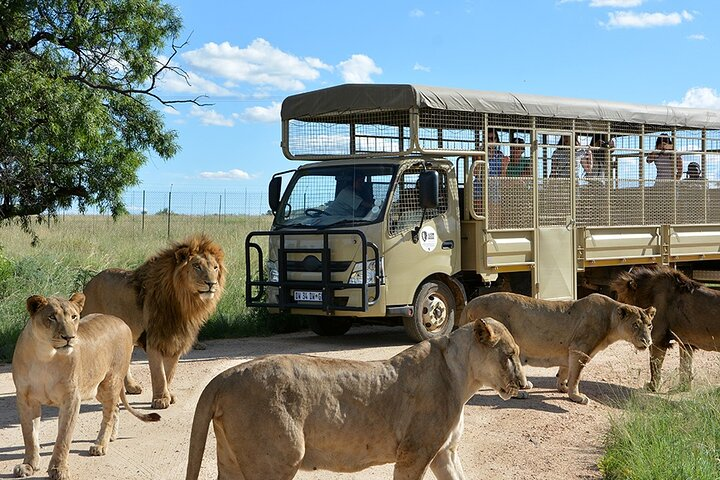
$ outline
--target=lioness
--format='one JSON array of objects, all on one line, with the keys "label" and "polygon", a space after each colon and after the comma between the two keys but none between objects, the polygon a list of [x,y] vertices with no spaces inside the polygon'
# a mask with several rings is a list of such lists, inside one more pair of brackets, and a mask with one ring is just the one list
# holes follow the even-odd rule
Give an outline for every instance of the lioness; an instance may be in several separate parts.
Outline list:
[{"label": "lioness", "polygon": [[26,305],[31,317],[18,339],[12,361],[12,374],[17,393],[17,405],[25,447],[24,462],[14,467],[14,476],[21,477],[32,475],[39,467],[38,430],[42,405],[59,406],[58,433],[48,470],[51,479],[69,479],[67,458],[75,422],[79,413],[80,401],[94,397],[103,405],[103,419],[97,440],[89,449],[90,455],[104,455],[109,441],[116,439],[118,423],[118,401],[122,400],[126,409],[142,421],[157,421],[161,417],[154,413],[146,415],[139,413],[127,403],[123,387],[123,379],[129,368],[133,346],[133,341],[130,329],[120,318],[97,314],[79,318],[85,298],[82,293],[76,293],[68,300],[54,297],[32,296],[27,299]]},{"label": "lioness", "polygon": [[[164,409],[176,400],[169,390],[180,356],[188,351],[196,340],[200,329],[214,311],[224,289],[226,273],[223,249],[205,234],[189,236],[183,242],[175,242],[133,270],[113,269],[104,270],[90,280],[84,289],[87,300],[82,314],[103,313],[120,317],[130,326],[135,342],[147,351],[153,393],[152,407]],[[142,387],[128,374],[125,382],[127,393],[141,393]]]},{"label": "lioness", "polygon": [[[461,325],[489,315],[505,325],[512,334],[520,348],[521,363],[543,367],[560,366],[557,376],[557,387],[559,391],[568,393],[570,399],[581,404],[588,404],[588,398],[579,392],[579,380],[583,367],[599,352],[618,340],[626,340],[640,350],[648,348],[651,343],[651,323],[656,311],[653,306],[645,309],[621,303],[601,294],[592,294],[579,300],[555,301],[538,299],[507,292],[498,292],[477,297],[470,301],[463,311]],[[533,388],[529,381],[525,388]]]},{"label": "lioness", "polygon": [[321,358],[303,355],[273,355],[259,358],[227,370],[210,381],[200,396],[193,421],[186,480],[198,478],[209,427],[212,419],[217,440],[218,478],[247,480],[292,479],[299,470],[320,469],[351,473],[378,464],[395,463],[394,478],[421,479],[429,466],[438,478],[464,479],[458,452],[458,446],[463,427],[463,406],[482,385],[490,385],[504,400],[514,396],[525,382],[518,356],[519,350],[508,330],[495,320],[487,318],[461,328],[449,335],[424,341],[384,361],[366,362]]}]

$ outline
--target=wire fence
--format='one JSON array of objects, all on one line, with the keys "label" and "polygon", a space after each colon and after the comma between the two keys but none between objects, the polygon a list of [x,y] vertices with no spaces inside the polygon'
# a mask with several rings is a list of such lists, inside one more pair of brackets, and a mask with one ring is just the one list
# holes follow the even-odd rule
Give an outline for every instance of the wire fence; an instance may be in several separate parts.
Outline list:
[{"label": "wire fence", "polygon": [[242,225],[246,228],[257,229],[268,229],[272,220],[268,204],[267,193],[246,191],[200,192],[163,192],[139,190],[126,192],[123,196],[123,201],[129,214],[121,216],[117,221],[113,221],[108,213],[100,211],[98,207],[89,207],[81,214],[76,207],[59,211],[57,221],[66,223],[71,222],[78,228],[91,231],[108,228],[122,228],[138,235],[177,237],[187,232],[204,231],[220,226]]}]

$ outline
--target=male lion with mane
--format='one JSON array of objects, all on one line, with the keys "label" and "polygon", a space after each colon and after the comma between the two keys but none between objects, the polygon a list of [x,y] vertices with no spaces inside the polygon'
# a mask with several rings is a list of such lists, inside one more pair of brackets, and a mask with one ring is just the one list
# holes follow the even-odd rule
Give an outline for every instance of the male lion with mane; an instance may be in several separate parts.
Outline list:
[{"label": "male lion with mane", "polygon": [[[203,234],[190,237],[161,251],[134,270],[108,269],[101,272],[90,280],[84,290],[87,299],[82,314],[97,313],[111,314],[122,318],[131,328],[134,341],[146,350],[150,369],[153,394],[151,407],[163,409],[175,402],[175,397],[169,390],[179,358],[191,348],[196,339],[200,329],[215,309],[224,289],[226,273],[223,249]],[[129,372],[124,382],[128,393],[140,393],[142,389]]]},{"label": "male lion with mane", "polygon": [[660,387],[662,367],[667,350],[673,341],[680,343],[680,380],[682,389],[690,389],[692,380],[692,356],[694,348],[710,351],[720,351],[720,292],[710,289],[691,279],[678,270],[663,266],[652,269],[641,267],[620,275],[611,285],[620,300],[643,307],[652,304],[657,308],[658,312],[653,323],[652,345],[650,349],[650,381],[645,387],[654,392]]},{"label": "male lion with mane", "polygon": [[217,442],[218,478],[240,480],[290,480],[301,470],[321,469],[342,472],[354,472],[378,464],[395,463],[394,479],[421,479],[429,466],[438,479],[464,479],[458,449],[463,427],[463,407],[481,385],[490,385],[504,400],[514,396],[525,382],[518,356],[518,348],[506,328],[493,319],[487,318],[459,329],[449,335],[423,341],[387,360],[368,362],[322,358],[304,355],[273,355],[259,358],[227,370],[210,381],[199,398],[192,426],[186,480],[198,478],[209,427],[212,419]]},{"label": "male lion with mane", "polygon": [[80,402],[95,397],[103,406],[103,416],[97,440],[89,449],[90,456],[105,455],[109,442],[116,439],[118,431],[118,401],[122,401],[127,410],[142,421],[156,421],[161,418],[157,413],[141,414],[128,404],[123,387],[123,379],[129,368],[133,347],[132,332],[121,319],[108,315],[96,314],[79,318],[85,296],[76,292],[69,301],[61,298],[36,295],[27,298],[26,306],[31,317],[19,337],[12,360],[12,374],[17,394],[17,405],[25,447],[25,454],[22,464],[15,465],[14,472],[15,477],[28,477],[39,469],[40,449],[38,434],[42,405],[58,406],[58,433],[47,472],[52,480],[69,479],[68,456],[73,430],[80,408]]},{"label": "male lion with mane", "polygon": [[[644,310],[638,307],[621,303],[601,294],[593,294],[578,300],[543,300],[506,292],[497,292],[477,297],[470,301],[463,311],[460,325],[490,315],[506,326],[520,347],[521,364],[543,367],[559,366],[557,377],[557,387],[559,391],[568,393],[570,400],[586,405],[590,400],[579,391],[580,375],[584,366],[599,352],[618,340],[625,340],[641,351],[650,346],[652,322],[656,308],[650,307]],[[525,388],[532,388],[532,384],[528,382]]]}]

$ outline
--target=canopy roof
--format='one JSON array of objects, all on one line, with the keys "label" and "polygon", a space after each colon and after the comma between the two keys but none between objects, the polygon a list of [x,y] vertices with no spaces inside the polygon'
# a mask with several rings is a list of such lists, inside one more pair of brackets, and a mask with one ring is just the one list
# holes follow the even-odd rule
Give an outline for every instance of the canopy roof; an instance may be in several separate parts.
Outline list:
[{"label": "canopy roof", "polygon": [[354,111],[387,111],[408,110],[414,107],[453,111],[474,112],[633,123],[696,128],[720,129],[720,110],[710,110],[658,105],[635,104],[605,101],[448,88],[401,84],[344,84],[328,88],[290,96],[283,102],[281,115],[283,121],[294,119],[319,121],[319,117],[350,113]]}]

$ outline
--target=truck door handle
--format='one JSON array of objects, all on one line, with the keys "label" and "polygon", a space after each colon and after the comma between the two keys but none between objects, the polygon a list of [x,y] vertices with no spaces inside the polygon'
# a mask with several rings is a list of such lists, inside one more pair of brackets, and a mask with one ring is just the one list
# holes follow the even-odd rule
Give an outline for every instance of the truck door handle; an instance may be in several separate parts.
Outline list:
[{"label": "truck door handle", "polygon": [[447,240],[442,243],[441,248],[446,250],[447,249],[453,249],[454,247],[454,241],[452,240]]}]

